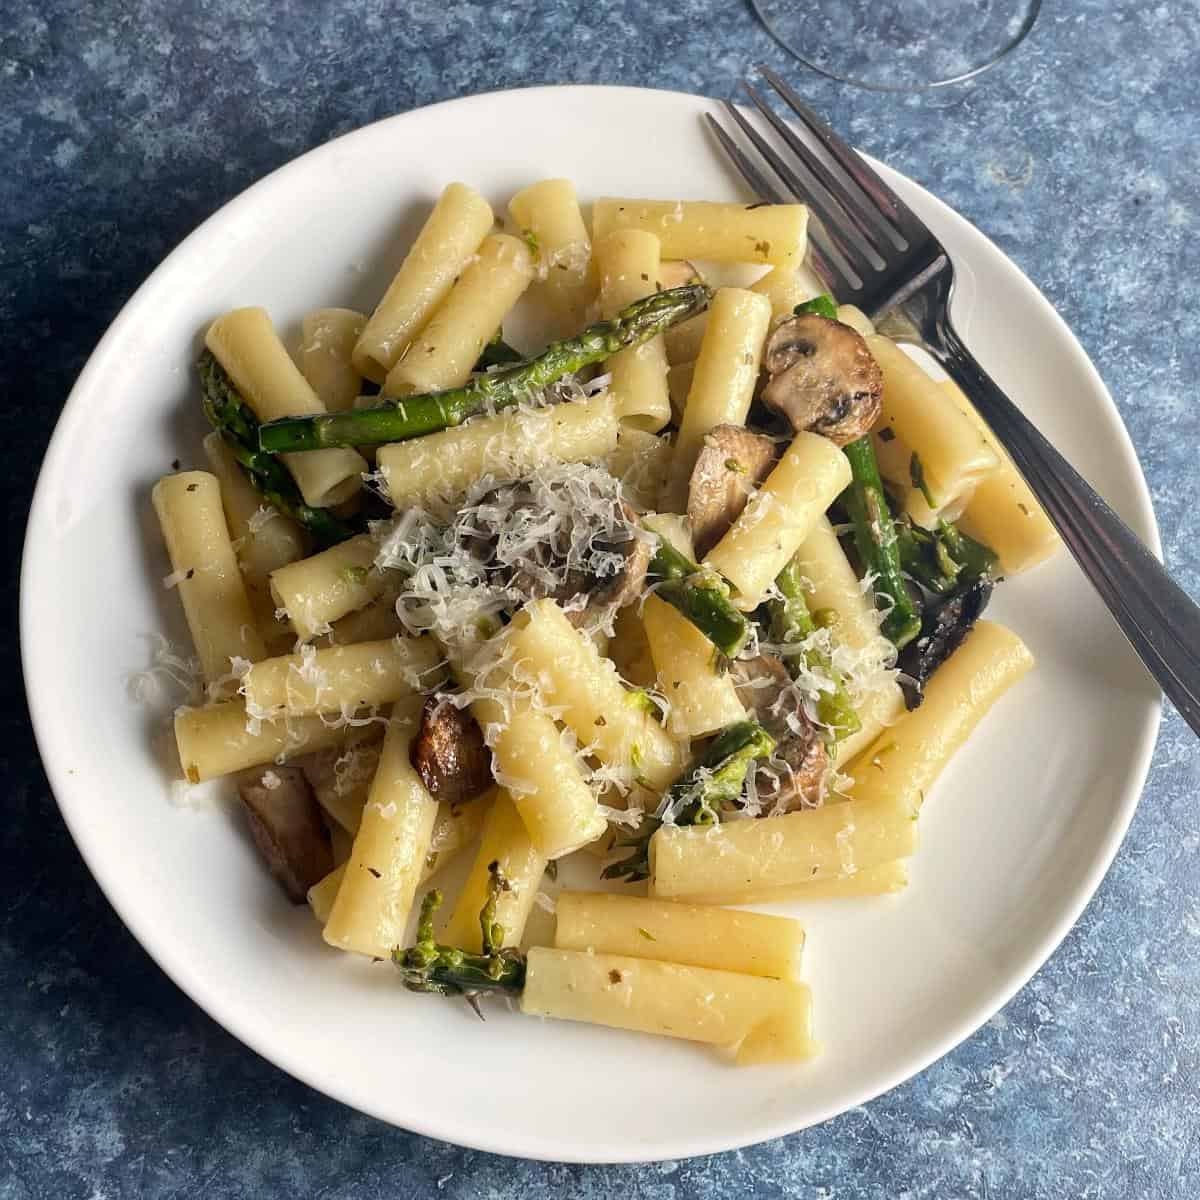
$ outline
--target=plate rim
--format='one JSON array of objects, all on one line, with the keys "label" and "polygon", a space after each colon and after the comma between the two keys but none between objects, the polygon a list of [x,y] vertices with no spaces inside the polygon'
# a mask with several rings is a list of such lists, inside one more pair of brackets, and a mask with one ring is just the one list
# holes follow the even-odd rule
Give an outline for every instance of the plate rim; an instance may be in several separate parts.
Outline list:
[{"label": "plate rim", "polygon": [[[133,322],[156,278],[204,237],[210,225],[254,204],[259,197],[309,160],[334,153],[345,142],[389,126],[397,130],[438,110],[475,105],[504,95],[571,94],[652,96],[695,106],[698,117],[711,97],[676,90],[605,84],[550,84],[487,90],[423,106],[376,120],[314,147],[280,165],[217,208],[175,246],[124,302],[95,346],[65,400],[39,469],[27,520],[19,575],[19,636],[25,692],[39,756],[57,806],[86,867],[119,918],[158,967],[207,1015],[254,1053],[316,1091],[394,1127],[452,1144],[508,1157],[553,1162],[604,1164],[655,1162],[737,1150],[814,1127],[873,1100],[917,1076],[973,1035],[1033,979],[1074,927],[1106,877],[1143,794],[1162,717],[1162,700],[1149,698],[1121,804],[1078,887],[1070,893],[1049,933],[1020,956],[1009,982],[935,1039],[932,1050],[909,1060],[880,1083],[866,1086],[846,1103],[830,1105],[799,1124],[787,1118],[768,1120],[751,1136],[708,1141],[682,1136],[651,1158],[600,1143],[564,1157],[532,1135],[520,1148],[496,1143],[482,1129],[469,1136],[406,1117],[403,1126],[374,1102],[354,1096],[335,1079],[313,1078],[302,1055],[264,1043],[257,1030],[247,1029],[237,1005],[226,1000],[228,994],[187,972],[187,958],[174,952],[170,939],[144,927],[135,905],[127,904],[114,878],[107,879],[72,816],[72,802],[62,800],[73,788],[50,746],[51,713],[35,682],[39,653],[31,593],[39,555],[35,534],[49,520],[49,480],[68,442],[68,427],[81,418],[90,378]],[[1070,359],[1095,387],[1132,490],[1129,523],[1161,560],[1161,536],[1149,489],[1128,430],[1108,388],[1084,348],[1051,302],[1010,257],[975,225],[918,182],[864,154],[872,164],[916,189],[930,206],[961,223],[964,232],[995,256],[1038,297]]]}]

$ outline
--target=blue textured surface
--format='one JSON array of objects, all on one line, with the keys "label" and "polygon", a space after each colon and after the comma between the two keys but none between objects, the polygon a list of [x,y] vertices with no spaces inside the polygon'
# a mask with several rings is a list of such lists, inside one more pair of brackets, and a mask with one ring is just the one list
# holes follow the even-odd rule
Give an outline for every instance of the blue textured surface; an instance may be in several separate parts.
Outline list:
[{"label": "blue textured surface", "polygon": [[[15,637],[3,642],[0,869],[0,1200],[214,1197],[624,1197],[634,1200],[745,1196],[840,1200],[871,1197],[1197,1197],[1200,1189],[1196,1088],[1200,999],[1200,754],[1182,721],[1168,711],[1146,794],[1112,872],[1062,949],[1006,1010],[953,1054],[892,1094],[815,1130],[732,1155],[638,1168],[570,1168],[515,1162],[432,1143],[354,1114],[282,1075],[215,1026],[157,970],[108,909],[55,814],[19,696]],[[477,90],[542,82],[629,82],[726,96],[751,62],[792,69],[740,0],[553,3],[173,3],[8,2],[0,35],[0,490],[4,503],[5,628],[15,630],[16,559],[35,468],[69,386],[110,318],[167,250],[204,217],[255,179],[313,145],[381,116]],[[852,91],[794,72],[805,91],[858,143],[924,183],[991,235],[1043,289],[1081,338],[1118,400],[1153,489],[1169,564],[1195,595],[1200,589],[1200,522],[1192,494],[1200,429],[1194,313],[1200,305],[1197,70],[1200,36],[1194,5],[1123,5],[1111,0],[1050,4],[1028,44],[977,84],[902,99]]]}]

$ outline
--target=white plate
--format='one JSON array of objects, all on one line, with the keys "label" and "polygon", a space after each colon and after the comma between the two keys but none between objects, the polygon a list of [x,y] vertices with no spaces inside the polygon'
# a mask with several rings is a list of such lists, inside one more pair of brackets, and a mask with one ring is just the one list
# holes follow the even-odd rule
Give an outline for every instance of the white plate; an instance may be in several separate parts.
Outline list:
[{"label": "white plate", "polygon": [[[27,685],[40,748],[63,814],[89,866],[124,921],[170,976],[231,1032],[282,1068],[345,1103],[415,1131],[490,1151],[554,1160],[605,1161],[674,1158],[742,1146],[823,1121],[896,1085],[953,1047],[1005,1003],[1058,944],[1096,887],[1126,829],[1144,779],[1159,713],[1158,696],[1074,566],[1065,556],[999,589],[991,615],[1017,629],[1038,656],[1039,668],[999,705],[944,777],[925,809],[913,887],[900,899],[807,905],[808,966],[824,1054],[809,1066],[735,1070],[693,1045],[562,1023],[539,1022],[495,1008],[483,1025],[463,1006],[405,994],[388,964],[370,965],[326,950],[306,909],[292,910],[265,876],[230,808],[172,806],[146,712],[127,698],[126,675],[147,663],[146,632],[163,631],[186,645],[177,599],[158,584],[168,569],[148,499],[150,486],[177,459],[199,466],[202,423],[190,369],[201,329],[224,308],[263,303],[285,328],[318,303],[369,308],[433,197],[448,180],[472,181],[501,208],[516,188],[549,174],[573,177],[583,195],[741,197],[703,132],[697,97],[636,89],[566,87],[485,95],[395,117],[331,143],[266,178],[205,223],[160,266],[113,323],[73,390],[46,458],[29,523],[22,583],[22,637]],[[976,230],[910,181],[888,176],[951,250],[964,280],[957,315],[980,358],[1049,436],[1153,546],[1158,540],[1146,488],[1117,411],[1077,342],[1035,288]]]}]

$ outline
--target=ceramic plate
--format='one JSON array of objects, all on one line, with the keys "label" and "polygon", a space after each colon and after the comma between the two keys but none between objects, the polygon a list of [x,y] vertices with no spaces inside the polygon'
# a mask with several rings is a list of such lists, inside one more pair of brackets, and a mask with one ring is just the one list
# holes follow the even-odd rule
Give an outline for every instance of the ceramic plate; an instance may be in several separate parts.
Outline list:
[{"label": "ceramic plate", "polygon": [[[251,188],[199,228],[158,268],[114,321],[70,395],[43,467],[28,527],[22,583],[22,638],[29,699],[46,768],[64,816],[90,868],[127,926],[172,978],[232,1033],[285,1070],[347,1104],[414,1131],[489,1151],[554,1160],[605,1161],[675,1158],[743,1146],[818,1123],[893,1087],[951,1049],[1002,1006],[1056,947],[1097,886],[1128,824],[1143,783],[1159,714],[1158,695],[1066,555],[999,589],[990,616],[1015,628],[1037,654],[1039,668],[998,706],[946,773],[924,809],[911,889],[896,899],[811,903],[796,909],[811,930],[806,962],[824,1054],[808,1066],[736,1069],[694,1045],[525,1017],[493,1005],[484,1025],[464,1006],[406,994],[388,963],[373,965],[327,950],[307,909],[292,909],[264,873],[232,807],[215,798],[180,807],[169,799],[156,713],[129,699],[128,676],[148,663],[148,633],[188,644],[148,495],[175,459],[201,467],[202,421],[189,368],[207,322],[230,307],[262,303],[293,334],[304,311],[323,304],[370,309],[439,190],[452,179],[472,182],[501,210],[511,193],[542,176],[570,176],[585,199],[604,194],[745,199],[702,131],[703,99],[639,89],[567,87],[476,96],[385,120],[309,153]],[[914,183],[889,173],[891,182],[948,246],[962,279],[954,315],[963,334],[1000,383],[1150,544],[1158,542],[1147,490],[1119,415],[1082,349],[1045,299],[983,235]]]}]

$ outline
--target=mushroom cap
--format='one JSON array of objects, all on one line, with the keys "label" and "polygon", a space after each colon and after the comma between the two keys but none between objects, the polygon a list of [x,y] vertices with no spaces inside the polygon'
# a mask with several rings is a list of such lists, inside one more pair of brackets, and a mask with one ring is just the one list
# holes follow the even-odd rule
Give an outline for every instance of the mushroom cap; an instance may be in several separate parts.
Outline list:
[{"label": "mushroom cap", "polygon": [[776,459],[776,447],[773,439],[736,425],[719,425],[706,436],[689,481],[687,513],[691,527],[696,555],[701,558],[721,539],[740,515],[755,487],[765,479]]},{"label": "mushroom cap", "polygon": [[767,339],[763,363],[770,377],[761,394],[764,404],[785,416],[795,432],[810,431],[827,437],[841,447],[868,433],[880,416],[884,377],[864,338],[848,325],[816,314],[802,314],[782,321]]}]

